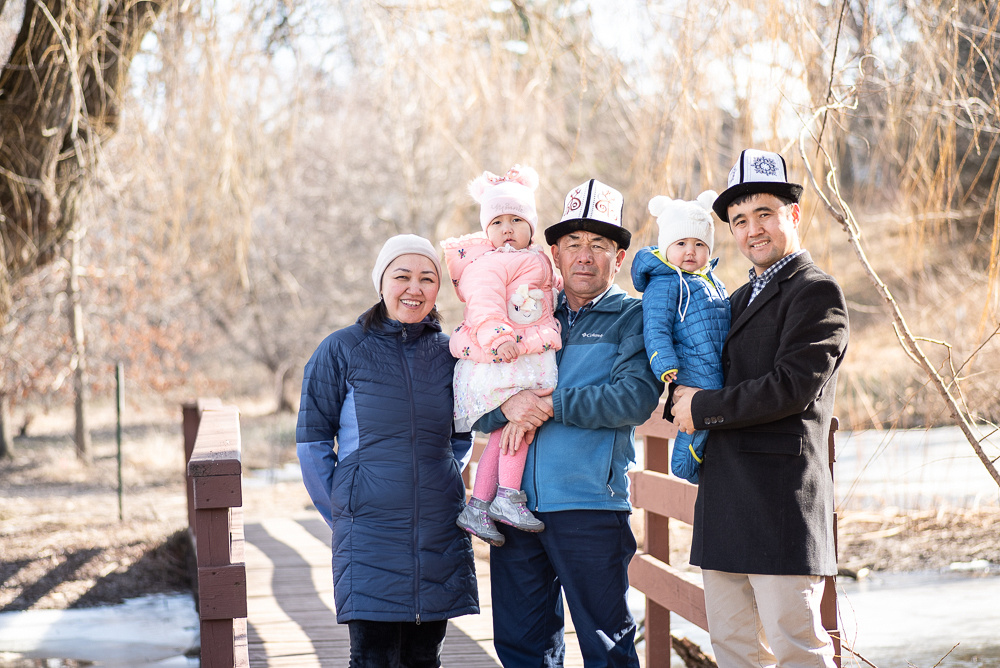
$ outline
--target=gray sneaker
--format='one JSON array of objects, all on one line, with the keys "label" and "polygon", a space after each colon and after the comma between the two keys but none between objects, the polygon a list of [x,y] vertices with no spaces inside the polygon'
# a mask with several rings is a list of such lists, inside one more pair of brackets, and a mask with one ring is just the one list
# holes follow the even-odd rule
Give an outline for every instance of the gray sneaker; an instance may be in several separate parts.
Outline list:
[{"label": "gray sneaker", "polygon": [[472,497],[455,522],[460,528],[492,545],[499,547],[505,543],[505,537],[498,530],[493,521],[488,514],[489,504],[482,500]]},{"label": "gray sneaker", "polygon": [[544,523],[537,519],[526,507],[526,495],[523,491],[499,486],[495,499],[489,507],[488,516],[497,521],[527,532],[540,532],[544,530]]}]

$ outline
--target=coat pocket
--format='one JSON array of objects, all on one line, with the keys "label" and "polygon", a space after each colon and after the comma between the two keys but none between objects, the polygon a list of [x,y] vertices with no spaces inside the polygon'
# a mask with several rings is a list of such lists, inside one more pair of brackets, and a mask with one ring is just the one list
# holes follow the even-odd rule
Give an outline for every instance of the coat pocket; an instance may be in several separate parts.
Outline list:
[{"label": "coat pocket", "polygon": [[767,454],[773,454],[797,456],[801,456],[803,447],[803,436],[798,434],[775,432],[742,432],[739,439],[739,452]]},{"label": "coat pocket", "polygon": [[355,467],[351,474],[349,492],[349,500],[347,506],[347,511],[350,515],[354,514],[357,507],[358,501],[357,497],[358,493],[358,486],[357,482],[359,468]]}]

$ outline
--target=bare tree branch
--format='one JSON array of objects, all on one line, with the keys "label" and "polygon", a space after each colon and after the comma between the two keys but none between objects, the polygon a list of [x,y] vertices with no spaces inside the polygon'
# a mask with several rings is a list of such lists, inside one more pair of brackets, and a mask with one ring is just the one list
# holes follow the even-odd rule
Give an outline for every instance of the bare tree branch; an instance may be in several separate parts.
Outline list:
[{"label": "bare tree branch", "polygon": [[9,61],[0,73],[0,274],[0,317],[9,309],[11,285],[53,257],[56,246],[63,241],[73,225],[80,188],[96,163],[100,143],[114,132],[127,70],[144,37],[168,0],[116,0],[106,4],[80,1],[36,0],[28,3]]},{"label": "bare tree branch", "polygon": [[[905,352],[924,372],[932,385],[945,401],[952,417],[959,426],[975,453],[996,483],[1000,486],[1000,473],[982,448],[980,437],[975,433],[971,417],[953,395],[949,384],[941,377],[920,346],[920,337],[913,335],[905,318],[891,291],[871,264],[861,243],[861,230],[850,207],[841,195],[837,180],[835,163],[824,147],[816,142],[817,151],[822,155],[827,172],[826,187],[820,184],[807,155],[806,142],[810,135],[811,123],[800,132],[799,151],[810,178],[810,182],[829,212],[845,231],[849,242],[871,282],[889,307],[897,336]],[[830,105],[820,108],[813,116],[813,123],[831,110],[845,105]],[[827,195],[827,187],[833,198]]]}]

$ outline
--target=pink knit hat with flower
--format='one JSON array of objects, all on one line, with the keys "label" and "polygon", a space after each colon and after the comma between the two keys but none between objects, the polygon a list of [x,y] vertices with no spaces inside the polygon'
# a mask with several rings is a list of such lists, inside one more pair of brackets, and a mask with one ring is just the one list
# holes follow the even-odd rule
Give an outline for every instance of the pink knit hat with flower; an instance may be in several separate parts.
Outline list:
[{"label": "pink knit hat with flower", "polygon": [[515,165],[502,177],[487,171],[469,183],[469,191],[475,201],[481,205],[480,218],[484,232],[491,221],[501,214],[512,214],[520,217],[529,223],[534,234],[537,222],[537,216],[534,193],[538,186],[539,180],[538,174],[533,168]]}]

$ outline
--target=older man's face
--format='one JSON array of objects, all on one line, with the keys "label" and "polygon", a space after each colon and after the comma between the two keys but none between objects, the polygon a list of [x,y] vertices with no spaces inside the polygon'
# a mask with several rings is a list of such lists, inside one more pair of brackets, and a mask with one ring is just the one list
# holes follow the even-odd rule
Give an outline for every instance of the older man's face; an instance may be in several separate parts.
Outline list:
[{"label": "older man's face", "polygon": [[625,257],[625,249],[619,249],[613,241],[600,235],[581,230],[564,235],[551,248],[553,259],[564,280],[564,288],[571,309],[576,310],[609,288]]}]

